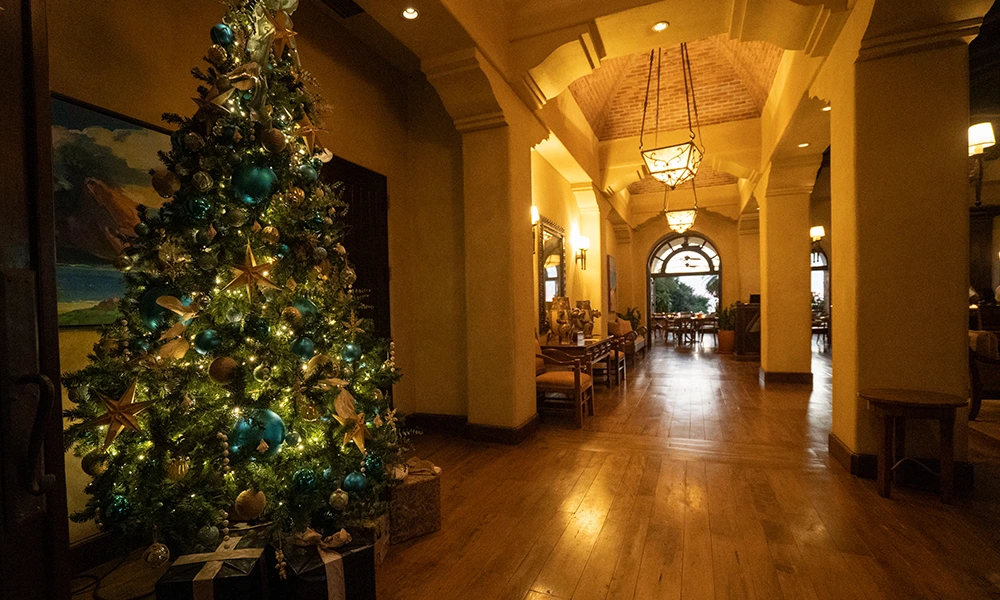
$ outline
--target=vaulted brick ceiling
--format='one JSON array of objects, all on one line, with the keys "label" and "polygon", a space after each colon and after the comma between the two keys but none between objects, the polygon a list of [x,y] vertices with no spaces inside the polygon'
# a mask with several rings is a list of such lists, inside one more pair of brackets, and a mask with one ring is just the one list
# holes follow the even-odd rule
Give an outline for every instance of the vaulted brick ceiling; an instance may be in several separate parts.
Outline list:
[{"label": "vaulted brick ceiling", "polygon": [[[724,34],[688,43],[693,78],[701,125],[708,125],[759,117],[784,50],[767,42],[742,42],[731,40]],[[603,141],[639,135],[649,66],[649,53],[641,53],[607,60],[593,73],[574,82],[569,88],[598,138]],[[679,46],[663,47],[661,74],[659,128],[662,132],[687,128],[687,118]],[[653,81],[646,123],[647,146],[651,148],[654,125],[656,71],[654,62]]]}]

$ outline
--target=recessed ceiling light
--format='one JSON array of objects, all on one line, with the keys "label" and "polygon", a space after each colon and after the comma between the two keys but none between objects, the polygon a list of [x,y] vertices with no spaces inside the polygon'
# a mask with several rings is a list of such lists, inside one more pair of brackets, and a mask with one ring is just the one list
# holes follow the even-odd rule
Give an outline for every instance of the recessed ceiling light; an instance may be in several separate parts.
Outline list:
[{"label": "recessed ceiling light", "polygon": [[402,15],[405,19],[412,20],[416,19],[419,15],[419,12],[415,8],[409,7],[402,12]]},{"label": "recessed ceiling light", "polygon": [[805,148],[809,146],[811,144],[807,142],[803,143],[798,144],[798,147],[801,148]]},{"label": "recessed ceiling light", "polygon": [[669,22],[665,21],[661,21],[654,24],[652,28],[654,32],[661,32],[666,30],[669,26]]},{"label": "recessed ceiling light", "polygon": [[828,112],[832,110],[832,106],[831,105],[827,105],[822,108],[822,111],[827,112]]}]

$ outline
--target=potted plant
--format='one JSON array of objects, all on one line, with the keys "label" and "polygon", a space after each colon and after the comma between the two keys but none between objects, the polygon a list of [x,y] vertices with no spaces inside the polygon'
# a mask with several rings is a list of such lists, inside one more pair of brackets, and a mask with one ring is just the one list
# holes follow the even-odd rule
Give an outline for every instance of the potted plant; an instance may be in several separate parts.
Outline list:
[{"label": "potted plant", "polygon": [[718,311],[718,345],[717,352],[721,354],[729,354],[733,352],[735,345],[735,332],[736,310],[735,303]]}]

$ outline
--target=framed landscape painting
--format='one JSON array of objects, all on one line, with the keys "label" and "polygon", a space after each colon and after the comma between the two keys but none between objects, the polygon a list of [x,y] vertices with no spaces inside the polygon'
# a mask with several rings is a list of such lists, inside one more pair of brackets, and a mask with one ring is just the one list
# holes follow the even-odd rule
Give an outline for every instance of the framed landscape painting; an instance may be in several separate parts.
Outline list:
[{"label": "framed landscape painting", "polygon": [[120,255],[124,245],[120,237],[134,235],[133,229],[138,222],[137,205],[160,207],[164,201],[151,187],[149,169],[162,168],[156,152],[170,148],[169,131],[55,94],[52,99],[52,128],[59,325],[65,327],[94,327],[112,322],[117,317],[117,304],[125,289],[122,273],[113,266],[114,259]]}]

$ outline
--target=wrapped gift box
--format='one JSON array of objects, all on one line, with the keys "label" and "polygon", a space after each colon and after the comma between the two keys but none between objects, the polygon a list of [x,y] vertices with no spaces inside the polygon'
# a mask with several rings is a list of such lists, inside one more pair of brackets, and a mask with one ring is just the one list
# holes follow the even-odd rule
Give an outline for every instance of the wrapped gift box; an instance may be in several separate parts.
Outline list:
[{"label": "wrapped gift box", "polygon": [[[272,600],[376,600],[374,544],[356,530],[350,531],[351,541],[335,548],[328,538],[321,540],[319,534],[310,531],[305,535],[282,535],[278,544],[272,544],[274,552],[269,552],[270,570],[279,577],[272,576]],[[286,564],[284,568],[285,577],[281,579],[277,565],[278,556],[282,556]]]},{"label": "wrapped gift box", "polygon": [[376,568],[380,566],[387,556],[390,537],[390,526],[389,513],[386,513],[376,518],[355,522],[349,523],[353,531],[359,531],[366,538],[372,541],[374,546],[374,556]]},{"label": "wrapped gift box", "polygon": [[268,596],[264,556],[270,534],[269,530],[251,531],[239,537],[234,536],[224,542],[213,552],[180,556],[156,583],[155,594],[157,600],[266,600]]},{"label": "wrapped gift box", "polygon": [[440,530],[441,525],[440,477],[435,471],[410,471],[399,484],[391,490],[390,519],[390,537],[393,544],[398,543]]}]

